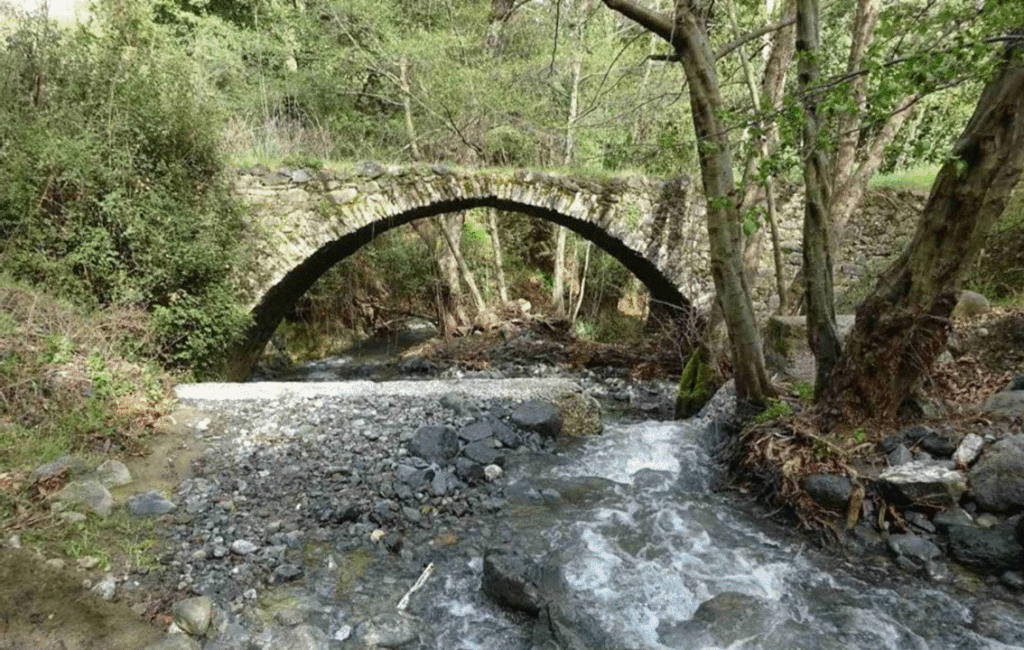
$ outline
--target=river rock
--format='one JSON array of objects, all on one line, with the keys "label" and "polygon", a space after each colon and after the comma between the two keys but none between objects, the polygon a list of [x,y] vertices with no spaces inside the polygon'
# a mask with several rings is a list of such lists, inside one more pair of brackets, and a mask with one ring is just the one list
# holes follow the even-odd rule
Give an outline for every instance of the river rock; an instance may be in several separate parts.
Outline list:
[{"label": "river rock", "polygon": [[494,433],[489,421],[479,420],[461,428],[458,433],[458,437],[465,442],[470,443],[486,439],[493,438]]},{"label": "river rock", "polygon": [[958,506],[953,506],[945,510],[939,512],[934,515],[932,522],[938,529],[947,529],[951,526],[955,525],[968,526],[973,526],[974,522],[970,514]]},{"label": "river rock", "polygon": [[95,469],[95,477],[100,483],[109,488],[126,485],[130,484],[133,480],[130,472],[127,467],[122,462],[112,459],[107,459]]},{"label": "river rock", "polygon": [[958,441],[951,436],[939,433],[932,433],[922,438],[920,442],[921,448],[933,456],[941,458],[950,458],[958,448]]},{"label": "river rock", "polygon": [[989,528],[958,525],[951,525],[948,530],[950,552],[957,561],[991,573],[1001,573],[1007,570],[1019,570],[1024,564],[1024,548],[1016,537],[1014,527],[1004,524]]},{"label": "river rock", "polygon": [[[320,629],[308,624],[301,624],[293,628],[287,630],[275,638],[272,650],[329,650],[329,641],[327,635]],[[388,648],[399,646],[389,646],[378,643],[377,646]]]},{"label": "river rock", "polygon": [[405,614],[397,612],[386,612],[375,616],[359,624],[355,631],[355,638],[366,647],[399,648],[412,642],[418,637],[420,625],[417,619]]},{"label": "river rock", "polygon": [[902,465],[884,469],[878,476],[879,486],[887,498],[901,505],[931,509],[944,509],[956,504],[967,488],[964,474],[929,461],[915,461]]},{"label": "river rock", "polygon": [[999,440],[986,450],[970,472],[973,499],[983,508],[997,512],[1004,512],[1024,509],[1024,435],[1014,435]]},{"label": "river rock", "polygon": [[568,598],[557,598],[544,606],[534,627],[532,642],[534,648],[549,648],[556,647],[560,650],[612,650],[616,648],[604,632],[598,622]]},{"label": "river rock", "polygon": [[232,542],[229,549],[236,554],[241,555],[249,555],[255,552],[259,549],[258,545],[246,539],[237,539]]},{"label": "river rock", "polygon": [[204,595],[179,601],[172,607],[173,623],[185,633],[195,636],[205,636],[210,628],[214,610],[212,600]]},{"label": "river rock", "polygon": [[407,448],[410,454],[439,465],[445,465],[457,455],[459,448],[457,435],[451,428],[442,426],[422,426],[417,429],[412,438],[407,444]]},{"label": "river rock", "polygon": [[1012,417],[1017,416],[1024,415],[1024,390],[1013,390],[1011,391],[1003,391],[995,393],[987,398],[981,407],[983,411],[996,415]]},{"label": "river rock", "polygon": [[128,498],[126,502],[126,507],[129,513],[135,516],[150,516],[166,514],[175,510],[177,505],[163,497],[158,491],[153,490],[145,493],[138,494]]},{"label": "river rock", "polygon": [[44,481],[58,475],[66,472],[73,476],[80,475],[89,472],[89,465],[84,459],[74,456],[66,455],[38,467],[33,472],[33,478],[38,481]]},{"label": "river rock", "polygon": [[114,503],[112,496],[105,486],[95,479],[73,481],[67,484],[55,497],[56,501],[68,508],[82,507],[105,519],[110,516]]},{"label": "river rock", "polygon": [[462,451],[463,455],[467,458],[482,466],[494,464],[501,466],[505,465],[505,458],[501,450],[496,447],[494,439],[489,438],[468,444]]},{"label": "river rock", "polygon": [[985,440],[980,436],[974,433],[970,433],[963,438],[953,455],[953,459],[957,467],[966,468],[972,464],[977,459],[981,452]]},{"label": "river rock", "polygon": [[897,557],[909,558],[920,564],[927,564],[941,557],[942,552],[934,543],[916,535],[910,534],[896,534],[890,536],[888,540],[889,547]]},{"label": "river rock", "polygon": [[850,480],[846,477],[830,474],[814,474],[805,478],[803,482],[803,488],[818,504],[827,509],[839,512],[846,512],[852,488]]},{"label": "river rock", "polygon": [[913,461],[913,456],[909,449],[904,444],[897,444],[887,455],[887,461],[890,466],[894,467],[907,464]]},{"label": "river rock", "polygon": [[168,634],[154,643],[146,646],[145,650],[201,650],[201,646],[197,641],[186,635],[178,633],[179,634]]},{"label": "river rock", "polygon": [[770,629],[771,610],[764,601],[754,596],[736,592],[723,592],[701,603],[691,619],[682,623],[658,626],[659,641],[665,646],[677,648],[718,647],[733,647],[746,644],[745,640],[754,638]]},{"label": "river rock", "polygon": [[525,430],[538,433],[542,436],[548,438],[557,438],[561,433],[563,421],[559,409],[549,402],[541,400],[531,400],[521,404],[514,409],[511,415],[512,422],[517,426]]},{"label": "river rock", "polygon": [[561,573],[557,567],[538,563],[524,554],[510,549],[492,549],[487,551],[484,558],[481,588],[486,595],[503,607],[520,610],[536,616],[550,599],[564,590],[564,583]]}]

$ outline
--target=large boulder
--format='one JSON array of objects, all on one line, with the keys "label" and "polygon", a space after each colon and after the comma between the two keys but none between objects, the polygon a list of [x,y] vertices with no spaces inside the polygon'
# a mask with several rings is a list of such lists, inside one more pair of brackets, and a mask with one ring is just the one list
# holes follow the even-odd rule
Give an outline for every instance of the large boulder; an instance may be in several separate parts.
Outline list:
[{"label": "large boulder", "polygon": [[933,510],[942,510],[957,504],[967,487],[964,475],[960,472],[929,461],[917,461],[887,468],[880,473],[878,479],[879,488],[888,499],[900,505]]},{"label": "large boulder", "polygon": [[562,431],[563,419],[560,410],[552,403],[541,400],[531,400],[521,404],[514,409],[511,415],[511,419],[514,424],[522,429],[537,433],[546,438],[557,438]]},{"label": "large boulder", "polygon": [[412,455],[431,463],[435,463],[442,466],[448,464],[457,454],[459,449],[458,437],[453,429],[441,426],[420,426],[407,444],[408,452]]},{"label": "large boulder", "polygon": [[988,528],[959,525],[951,525],[948,530],[950,552],[957,561],[991,573],[1001,573],[1007,570],[1019,570],[1024,564],[1024,549],[1015,534],[1013,526],[1005,524]]},{"label": "large boulder", "polygon": [[1004,438],[996,442],[985,451],[970,472],[971,492],[974,499],[982,508],[996,512],[1024,511],[1024,435],[1016,435]]},{"label": "large boulder", "polygon": [[524,554],[512,549],[490,549],[485,553],[481,589],[489,597],[503,607],[522,611],[534,616],[538,615],[543,607],[557,595],[564,591],[564,579],[556,566],[538,563]]}]

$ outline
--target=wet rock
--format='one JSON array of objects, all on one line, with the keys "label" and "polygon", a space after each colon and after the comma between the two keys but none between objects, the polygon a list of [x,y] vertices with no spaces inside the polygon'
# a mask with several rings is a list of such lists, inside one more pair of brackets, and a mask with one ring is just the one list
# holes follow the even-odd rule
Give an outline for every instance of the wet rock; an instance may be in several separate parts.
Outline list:
[{"label": "wet rock", "polygon": [[185,633],[195,636],[205,636],[210,629],[210,625],[213,618],[214,609],[212,600],[204,595],[176,602],[172,609],[173,623]]},{"label": "wet rock", "polygon": [[672,625],[660,624],[658,628],[659,641],[664,645],[671,647],[732,647],[739,642],[747,639],[756,638],[770,628],[771,610],[761,599],[746,594],[734,592],[723,592],[702,603],[689,621]]},{"label": "wet rock", "polygon": [[959,472],[928,461],[915,461],[900,466],[887,468],[880,473],[878,479],[879,486],[888,499],[900,505],[933,509],[944,509],[956,504],[967,488],[964,476]]},{"label": "wet rock", "polygon": [[523,611],[536,616],[550,599],[564,590],[564,583],[561,573],[557,567],[539,563],[520,552],[509,549],[491,549],[484,555],[483,572],[481,587],[483,593],[503,607]]},{"label": "wet rock", "polygon": [[108,459],[99,465],[94,472],[95,477],[100,483],[109,488],[126,485],[130,484],[133,480],[130,472],[126,466],[122,462],[112,459]]},{"label": "wet rock", "polygon": [[421,426],[416,431],[412,438],[407,444],[409,453],[430,462],[443,466],[455,457],[459,450],[458,438],[452,428],[441,426]]},{"label": "wet rock", "polygon": [[888,544],[893,553],[899,558],[909,558],[917,564],[926,565],[942,556],[942,552],[935,544],[921,537],[911,534],[896,534],[889,537]]},{"label": "wet rock", "polygon": [[1014,435],[999,440],[986,450],[970,472],[973,499],[983,508],[997,512],[1003,512],[1024,509],[1024,435]]},{"label": "wet rock", "polygon": [[364,647],[399,648],[415,641],[419,636],[420,625],[416,618],[397,612],[387,612],[375,616],[360,624],[356,628],[354,636]]},{"label": "wet rock", "polygon": [[138,494],[128,498],[126,505],[128,512],[134,516],[150,516],[166,514],[175,510],[177,505],[163,497],[159,492],[154,490],[149,492]]},{"label": "wet rock", "polygon": [[327,635],[320,629],[307,624],[301,624],[275,636],[273,650],[328,650],[329,644]]},{"label": "wet rock", "polygon": [[512,422],[517,426],[525,430],[538,433],[545,438],[556,438],[560,435],[562,428],[562,417],[558,408],[549,402],[541,400],[531,400],[521,404],[512,411],[511,418]]},{"label": "wet rock", "polygon": [[1007,570],[1020,569],[1024,564],[1024,548],[1016,538],[1013,528],[1007,525],[1002,525],[989,528],[983,528],[971,526],[953,525],[947,529],[950,551],[957,561],[990,573],[1001,573]]},{"label": "wet rock", "polygon": [[76,508],[80,507],[96,514],[102,518],[106,518],[110,516],[114,503],[112,495],[98,480],[90,479],[91,480],[73,481],[66,485],[64,489],[55,495],[55,500],[66,508]]},{"label": "wet rock", "polygon": [[818,504],[827,509],[839,512],[846,512],[853,484],[846,477],[830,474],[814,474],[805,478],[803,482],[803,488]]},{"label": "wet rock", "polygon": [[599,622],[567,598],[557,598],[544,606],[534,627],[532,642],[534,648],[543,648],[556,647],[560,650],[612,650],[616,647],[602,630]]}]

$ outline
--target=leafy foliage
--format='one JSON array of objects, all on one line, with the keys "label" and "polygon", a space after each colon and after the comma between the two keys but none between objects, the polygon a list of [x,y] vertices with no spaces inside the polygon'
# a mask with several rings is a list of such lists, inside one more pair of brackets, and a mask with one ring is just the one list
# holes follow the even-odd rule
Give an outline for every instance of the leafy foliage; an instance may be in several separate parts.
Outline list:
[{"label": "leafy foliage", "polygon": [[[91,306],[132,305],[157,311],[161,334],[158,352],[165,360],[211,370],[216,364],[224,342],[239,330],[243,317],[230,307],[234,293],[225,280],[232,265],[242,262],[237,250],[242,221],[222,176],[217,111],[204,87],[195,80],[194,67],[133,2],[104,5],[90,28],[61,28],[43,19],[25,19],[0,53],[0,158],[0,254],[9,273]],[[198,311],[208,315],[206,321],[196,321]]]}]

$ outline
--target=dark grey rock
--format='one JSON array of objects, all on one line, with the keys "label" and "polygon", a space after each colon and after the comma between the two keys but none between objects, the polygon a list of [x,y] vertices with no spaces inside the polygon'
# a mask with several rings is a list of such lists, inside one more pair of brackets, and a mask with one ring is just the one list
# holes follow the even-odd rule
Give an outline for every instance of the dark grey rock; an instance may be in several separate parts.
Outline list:
[{"label": "dark grey rock", "polygon": [[887,455],[887,459],[888,465],[893,467],[907,464],[913,461],[913,456],[909,449],[902,444],[897,444]]},{"label": "dark grey rock", "polygon": [[598,621],[569,599],[565,598],[557,598],[543,606],[534,628],[532,642],[534,648],[547,648],[556,647],[560,650],[612,650],[617,648],[602,629]]},{"label": "dark grey rock", "polygon": [[461,428],[458,433],[458,437],[462,440],[469,443],[492,438],[494,434],[493,429],[489,421],[478,421]]},{"label": "dark grey rock", "polygon": [[407,443],[409,453],[430,462],[443,466],[453,459],[459,451],[458,439],[454,431],[450,427],[436,426],[422,426],[417,429],[412,439]]},{"label": "dark grey rock", "polygon": [[950,552],[956,560],[962,563],[990,573],[1001,573],[1007,570],[1017,570],[1024,566],[1024,548],[1017,539],[1012,527],[1005,524],[989,528],[955,525],[949,527],[947,533],[949,540]]},{"label": "dark grey rock", "polygon": [[564,591],[565,585],[560,571],[556,566],[538,563],[524,554],[511,549],[491,549],[485,552],[481,588],[484,594],[503,607],[523,611],[535,616],[539,614],[541,608],[553,598]]},{"label": "dark grey rock", "polygon": [[954,525],[969,526],[974,525],[974,521],[968,513],[958,506],[953,506],[935,514],[931,522],[938,528],[944,530]]},{"label": "dark grey rock", "polygon": [[129,513],[134,516],[152,516],[166,514],[175,510],[177,505],[163,497],[159,492],[154,490],[149,492],[138,494],[128,498],[126,502],[126,507]]},{"label": "dark grey rock", "polygon": [[920,443],[925,438],[931,435],[935,435],[935,431],[929,427],[917,425],[901,431],[899,435],[904,444],[911,447]]},{"label": "dark grey rock", "polygon": [[468,444],[462,451],[463,455],[473,461],[483,466],[494,464],[504,467],[505,461],[504,454],[496,447],[493,439],[488,438]]},{"label": "dark grey rock", "polygon": [[931,433],[922,438],[920,442],[921,448],[936,457],[946,458],[950,458],[956,450],[959,442],[951,436],[937,433]]},{"label": "dark grey rock", "polygon": [[1024,508],[1024,435],[1014,435],[1001,439],[989,447],[975,464],[970,472],[971,494],[974,499],[982,508],[996,512],[1018,511]]},{"label": "dark grey rock", "polygon": [[818,504],[827,509],[839,512],[846,511],[852,489],[852,485],[848,478],[841,476],[829,474],[814,474],[805,478],[802,487]]},{"label": "dark grey rock", "polygon": [[455,471],[457,476],[468,484],[473,485],[485,482],[486,478],[485,470],[483,465],[468,458],[459,458],[456,460]]},{"label": "dark grey rock", "polygon": [[549,402],[538,400],[531,400],[516,407],[511,414],[511,420],[517,426],[525,430],[538,433],[547,438],[557,438],[561,433],[563,421],[559,408]]},{"label": "dark grey rock", "polygon": [[273,582],[285,582],[295,580],[303,575],[303,569],[293,564],[287,563],[276,566],[273,572]]},{"label": "dark grey rock", "polygon": [[889,547],[897,557],[909,558],[922,564],[926,564],[940,557],[943,553],[935,544],[921,537],[911,534],[898,534],[889,536],[888,543]]}]

